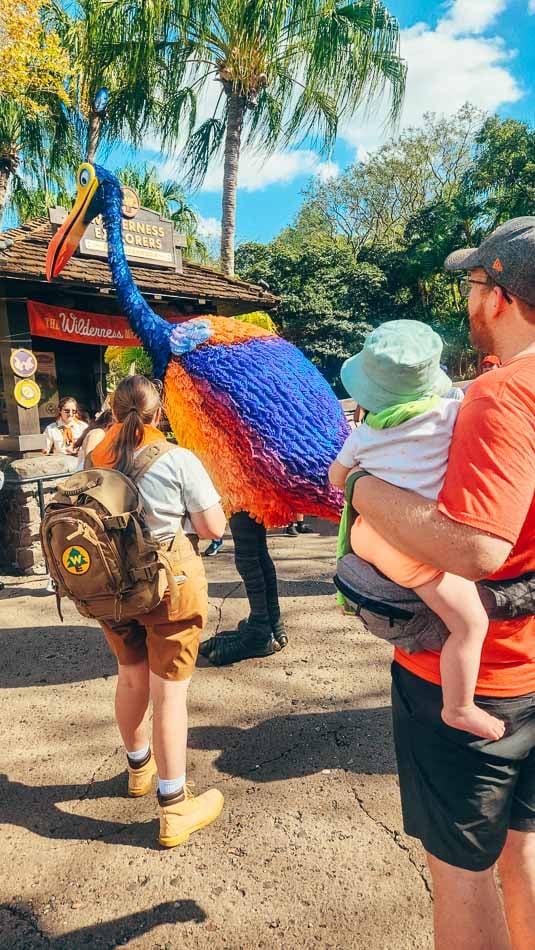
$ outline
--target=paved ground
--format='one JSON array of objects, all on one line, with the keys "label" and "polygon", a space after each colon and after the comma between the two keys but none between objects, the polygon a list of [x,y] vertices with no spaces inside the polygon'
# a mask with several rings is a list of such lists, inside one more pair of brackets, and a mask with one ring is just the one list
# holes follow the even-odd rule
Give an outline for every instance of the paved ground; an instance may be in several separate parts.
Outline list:
[{"label": "paved ground", "polygon": [[[90,947],[175,948],[363,948],[367,950],[424,950],[431,947],[431,900],[420,848],[402,834],[389,717],[389,650],[335,608],[331,580],[334,551],[333,527],[317,523],[319,534],[293,539],[274,532],[272,540],[291,640],[283,654],[223,669],[200,667],[191,687],[189,776],[200,790],[215,784],[225,793],[226,806],[220,821],[171,852],[158,847],[154,796],[136,801],[125,798],[124,757],[113,720],[114,664],[98,629],[66,604],[64,625],[58,623],[53,596],[46,596],[42,579],[5,578],[8,586],[0,595],[2,616],[0,678],[3,694],[0,740],[3,766],[0,778],[1,861],[0,866],[0,947],[29,949]],[[233,627],[245,613],[244,593],[234,569],[230,541],[221,554],[208,562],[211,607],[208,633]]]}]

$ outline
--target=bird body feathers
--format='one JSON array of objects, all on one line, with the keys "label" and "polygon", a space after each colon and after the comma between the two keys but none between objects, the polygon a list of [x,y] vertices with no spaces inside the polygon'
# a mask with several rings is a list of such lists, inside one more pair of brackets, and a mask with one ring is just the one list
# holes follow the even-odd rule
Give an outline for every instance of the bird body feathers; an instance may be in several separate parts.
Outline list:
[{"label": "bird body feathers", "polygon": [[326,381],[297,348],[267,330],[222,317],[208,317],[213,333],[202,345],[181,357],[171,356],[165,377],[165,408],[178,442],[196,453],[210,472],[228,514],[244,509],[268,528],[291,522],[299,511],[336,520],[340,515],[341,493],[328,485],[327,470],[349,432],[343,412]]}]

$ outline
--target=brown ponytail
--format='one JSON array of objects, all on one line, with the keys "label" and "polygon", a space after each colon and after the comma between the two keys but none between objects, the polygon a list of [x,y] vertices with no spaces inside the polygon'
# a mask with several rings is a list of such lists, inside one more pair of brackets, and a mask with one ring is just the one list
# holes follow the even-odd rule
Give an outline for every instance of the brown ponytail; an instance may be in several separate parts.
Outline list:
[{"label": "brown ponytail", "polygon": [[114,459],[113,467],[127,475],[130,471],[133,464],[135,451],[140,445],[143,439],[144,427],[152,422],[157,411],[160,407],[160,397],[154,385],[145,377],[137,375],[125,378],[118,386],[113,396],[113,414],[116,420],[122,424],[119,434],[113,445]]}]

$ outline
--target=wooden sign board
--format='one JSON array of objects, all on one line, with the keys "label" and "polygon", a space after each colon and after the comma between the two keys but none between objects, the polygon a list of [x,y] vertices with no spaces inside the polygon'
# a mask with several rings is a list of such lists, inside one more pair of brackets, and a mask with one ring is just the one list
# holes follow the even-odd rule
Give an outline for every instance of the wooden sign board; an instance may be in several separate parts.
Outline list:
[{"label": "wooden sign board", "polygon": [[[185,236],[176,233],[172,222],[153,211],[139,206],[139,198],[137,203],[133,200],[136,195],[132,189],[123,189],[125,200],[123,207],[122,229],[126,257],[133,264],[171,269],[178,273],[182,272],[182,258],[181,249],[186,246]],[[107,234],[101,216],[97,216],[88,226],[80,242],[78,252],[80,256],[108,260]],[[64,221],[68,213],[62,208],[51,208],[49,213],[52,224],[59,225]]]}]

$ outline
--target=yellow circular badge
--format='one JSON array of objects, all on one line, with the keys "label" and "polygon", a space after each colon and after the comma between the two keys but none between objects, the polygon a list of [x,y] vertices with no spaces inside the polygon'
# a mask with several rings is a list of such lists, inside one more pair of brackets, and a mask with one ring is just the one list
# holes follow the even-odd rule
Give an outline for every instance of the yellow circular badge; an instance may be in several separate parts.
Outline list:
[{"label": "yellow circular badge", "polygon": [[63,567],[71,574],[76,575],[83,575],[91,568],[91,559],[89,554],[86,549],[77,545],[68,547],[63,553],[62,558]]},{"label": "yellow circular badge", "polygon": [[140,209],[140,199],[136,191],[129,186],[123,186],[121,190],[122,192],[122,213],[123,217],[130,218],[128,219],[135,217]]},{"label": "yellow circular badge", "polygon": [[39,386],[35,381],[20,379],[16,384],[14,388],[14,396],[17,403],[24,408],[31,408],[37,405],[41,399],[41,391]]}]

